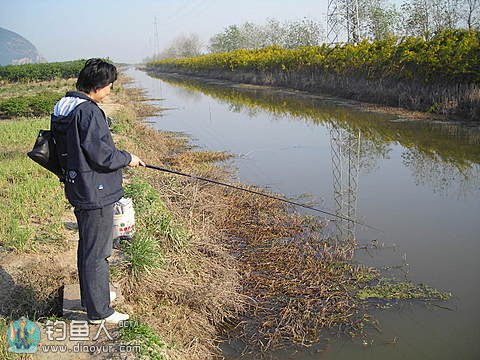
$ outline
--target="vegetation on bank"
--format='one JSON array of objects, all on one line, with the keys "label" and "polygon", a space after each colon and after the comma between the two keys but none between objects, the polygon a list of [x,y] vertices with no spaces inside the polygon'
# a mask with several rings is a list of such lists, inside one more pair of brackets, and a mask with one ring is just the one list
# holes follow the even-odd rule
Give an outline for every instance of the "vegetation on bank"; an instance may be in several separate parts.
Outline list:
[{"label": "vegetation on bank", "polygon": [[20,82],[41,81],[46,81],[58,78],[63,79],[76,78],[83,67],[85,62],[85,59],[72,61],[33,64],[11,65],[0,66],[0,81]]},{"label": "vegetation on bank", "polygon": [[135,235],[135,241],[129,242],[125,242],[123,248],[129,260],[129,273],[134,276],[139,274],[144,271],[151,271],[158,268],[164,267],[166,259],[158,239],[166,237],[170,242],[173,248],[181,248],[187,244],[188,238],[187,233],[182,227],[175,223],[172,216],[161,199],[157,191],[149,184],[141,179],[133,178],[131,183],[125,186],[125,196],[133,199],[137,215],[136,220],[136,227],[139,229]]},{"label": "vegetation on bank", "polygon": [[225,53],[217,53],[185,59],[169,59],[151,62],[148,66],[153,67],[159,65],[173,69],[200,71],[208,70],[249,71],[281,71],[285,72],[310,70],[330,72],[340,75],[362,76],[368,79],[382,79],[391,78],[399,80],[418,81],[425,83],[452,81],[462,83],[474,83],[480,81],[480,71],[478,67],[480,60],[480,31],[448,30],[439,33],[429,40],[414,37],[398,38],[393,37],[372,42],[365,40],[356,45],[350,44],[332,47],[328,45],[287,49],[276,46],[252,50],[241,49]]},{"label": "vegetation on bank", "polygon": [[152,360],[162,360],[167,359],[165,350],[167,346],[152,329],[148,325],[141,323],[136,323],[132,321],[125,326],[120,328],[120,339],[124,344],[133,345],[140,345],[141,349],[140,356]]}]

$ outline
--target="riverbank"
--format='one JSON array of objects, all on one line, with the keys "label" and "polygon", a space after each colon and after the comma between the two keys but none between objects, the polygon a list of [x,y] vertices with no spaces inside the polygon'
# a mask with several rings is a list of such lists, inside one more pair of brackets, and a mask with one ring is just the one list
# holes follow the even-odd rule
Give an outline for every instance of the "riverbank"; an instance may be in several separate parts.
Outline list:
[{"label": "riverbank", "polygon": [[476,121],[480,120],[480,91],[478,86],[479,76],[478,69],[475,64],[478,63],[479,32],[458,30],[439,33],[427,41],[419,38],[392,38],[371,43],[365,40],[356,45],[335,46],[331,48],[326,45],[319,47],[304,47],[297,49],[283,49],[275,46],[251,50],[242,49],[226,53],[214,53],[187,59],[168,59],[147,64],[147,69],[152,72],[173,73],[259,85],[278,86],[316,93],[324,93],[351,99],[443,115],[453,118]]},{"label": "riverbank", "polygon": [[[182,75],[194,77],[201,77],[207,80],[225,80],[240,83],[264,86],[271,86],[304,91],[314,94],[325,94],[365,102],[373,108],[373,104],[402,108],[427,114],[442,115],[442,119],[447,119],[463,121],[480,121],[480,91],[477,85],[449,85],[445,84],[425,85],[418,83],[403,82],[393,79],[387,79],[379,81],[365,79],[359,76],[351,77],[329,74],[321,71],[287,72],[278,71],[258,72],[238,70],[234,71],[210,70],[190,70],[164,65],[147,66],[147,71],[153,74],[159,75],[163,74]],[[391,110],[389,112],[394,113],[399,111]]]},{"label": "riverbank", "polygon": [[[358,292],[377,278],[377,271],[350,262],[353,245],[336,246],[322,235],[324,220],[303,217],[281,203],[145,169],[126,169],[126,194],[134,199],[138,231],[133,241],[123,243],[112,267],[112,279],[122,289],[123,303],[118,307],[128,313],[142,325],[121,331],[116,341],[141,344],[147,358],[207,359],[221,355],[217,346],[227,338],[254,349],[270,350],[295,344],[304,346],[314,344],[321,336],[319,329],[341,328],[345,332],[360,334],[367,318]],[[2,317],[8,320],[27,314],[30,318],[52,317],[55,313],[62,284],[75,282],[75,243],[77,234],[71,227],[59,226],[72,222],[72,214],[64,199],[58,181],[25,157],[39,128],[48,127],[48,118],[43,118],[37,123],[31,119],[11,119],[1,123],[2,162],[12,160],[11,166],[26,166],[24,171],[2,165],[6,172],[1,184],[2,204],[9,204],[2,213],[6,224],[17,222],[16,231],[11,232],[6,242],[2,236]],[[232,181],[231,174],[214,162],[226,159],[230,154],[202,151],[192,148],[188,139],[169,133],[156,131],[142,122],[142,117],[155,111],[145,103],[145,97],[140,90],[117,86],[108,103],[102,105],[114,119],[112,130],[118,147],[134,152],[150,163],[226,182]],[[21,185],[25,187],[26,198],[16,196]],[[49,225],[58,227],[58,237],[53,237]],[[42,212],[30,217],[41,200]],[[44,179],[48,186],[27,179]],[[17,135],[12,135],[11,128],[18,128]],[[18,142],[18,134],[24,134],[22,139]],[[18,214],[9,209],[23,210]],[[58,206],[63,211],[52,212]],[[0,355],[8,354],[0,348]]]}]

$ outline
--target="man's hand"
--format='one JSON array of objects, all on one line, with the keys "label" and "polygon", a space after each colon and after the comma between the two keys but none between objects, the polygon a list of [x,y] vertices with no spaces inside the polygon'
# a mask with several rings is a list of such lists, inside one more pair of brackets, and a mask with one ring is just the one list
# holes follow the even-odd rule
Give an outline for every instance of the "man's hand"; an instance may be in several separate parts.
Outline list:
[{"label": "man's hand", "polygon": [[137,156],[133,154],[130,154],[132,158],[131,162],[127,165],[131,167],[145,166],[145,163]]}]

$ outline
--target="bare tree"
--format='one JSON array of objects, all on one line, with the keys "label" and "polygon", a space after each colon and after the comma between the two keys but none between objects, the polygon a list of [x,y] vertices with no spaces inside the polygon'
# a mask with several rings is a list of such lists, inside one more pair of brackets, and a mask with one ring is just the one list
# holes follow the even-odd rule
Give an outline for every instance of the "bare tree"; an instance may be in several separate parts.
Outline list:
[{"label": "bare tree", "polygon": [[409,0],[401,5],[402,29],[403,35],[410,36],[418,36],[422,37],[426,39],[430,36],[431,29],[432,29],[430,12],[429,11],[428,0]]},{"label": "bare tree", "polygon": [[458,27],[461,13],[460,8],[460,0],[430,0],[430,7],[432,15],[432,19],[433,31],[436,32],[447,29],[454,29]]},{"label": "bare tree", "polygon": [[480,26],[480,1],[478,0],[464,0],[464,14],[463,19],[464,17],[466,27],[470,30],[474,29],[478,29]]},{"label": "bare tree", "polygon": [[159,54],[155,54],[154,57],[155,59],[178,58],[182,58],[198,56],[202,53],[202,44],[197,34],[191,34],[187,36],[183,35],[178,36],[170,43],[168,47],[162,50]]},{"label": "bare tree", "polygon": [[373,40],[381,40],[391,36],[396,35],[399,22],[400,22],[400,14],[394,5],[388,3],[384,0],[362,0],[359,4],[359,13],[361,33],[361,37]]},{"label": "bare tree", "polygon": [[408,0],[401,5],[402,15],[402,19],[403,35],[420,36],[427,38],[440,31],[447,29],[454,29],[459,28],[463,23],[470,29],[475,28],[478,24],[478,14],[479,0]]},{"label": "bare tree", "polygon": [[225,28],[223,32],[215,34],[210,40],[209,48],[210,52],[227,52],[232,51],[238,49],[242,47],[243,43],[242,35],[238,26],[236,25],[231,25]]},{"label": "bare tree", "polygon": [[268,18],[264,27],[265,41],[267,45],[275,45],[282,46],[285,42],[285,36],[286,36],[285,32],[284,25],[277,20],[273,18]]},{"label": "bare tree", "polygon": [[324,34],[321,24],[313,20],[306,18],[302,18],[304,19],[288,22],[284,25],[286,34],[285,37],[284,42],[282,45],[287,48],[295,48],[301,46],[311,46],[320,45],[324,40]]}]

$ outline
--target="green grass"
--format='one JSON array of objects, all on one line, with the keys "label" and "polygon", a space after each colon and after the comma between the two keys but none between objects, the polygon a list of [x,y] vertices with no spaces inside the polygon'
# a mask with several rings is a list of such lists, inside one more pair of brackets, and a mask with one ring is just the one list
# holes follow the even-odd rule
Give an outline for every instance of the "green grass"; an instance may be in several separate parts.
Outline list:
[{"label": "green grass", "polygon": [[138,221],[141,229],[145,229],[149,234],[155,238],[159,238],[166,237],[174,248],[181,248],[188,242],[188,235],[186,230],[174,221],[172,216],[165,206],[158,193],[150,184],[141,180],[134,178],[132,183],[125,187],[125,195],[133,199],[135,208],[138,214]]},{"label": "green grass", "polygon": [[149,271],[163,266],[165,261],[164,257],[159,245],[158,239],[153,238],[148,234],[148,230],[139,230],[132,241],[124,242],[123,249],[129,260],[129,266],[133,275],[137,275],[145,271]]},{"label": "green grass", "polygon": [[42,241],[59,240],[61,232],[61,217],[65,209],[66,204],[62,189],[57,178],[28,158],[26,152],[30,150],[39,130],[49,128],[49,122],[47,118],[40,119],[20,119],[13,121],[0,121],[0,236],[1,246],[9,250],[31,250],[35,248],[34,241]]},{"label": "green grass", "polygon": [[122,134],[126,134],[130,128],[129,120],[127,116],[128,115],[123,112],[117,112],[113,118],[112,124],[111,127],[111,131],[114,133]]},{"label": "green grass", "polygon": [[141,345],[140,359],[145,359],[162,360],[167,358],[165,354],[167,346],[155,333],[147,324],[141,323],[136,323],[133,321],[127,324],[129,326],[120,327],[120,339],[124,342],[128,343],[128,345]]},{"label": "green grass", "polygon": [[161,267],[165,265],[164,250],[168,239],[168,244],[178,248],[186,244],[187,240],[187,232],[180,226],[175,223],[171,215],[160,198],[158,192],[149,184],[143,181],[133,177],[132,183],[125,186],[125,196],[133,199],[136,217],[136,233],[132,241],[122,243],[125,252],[128,257],[129,267],[134,275]]}]

